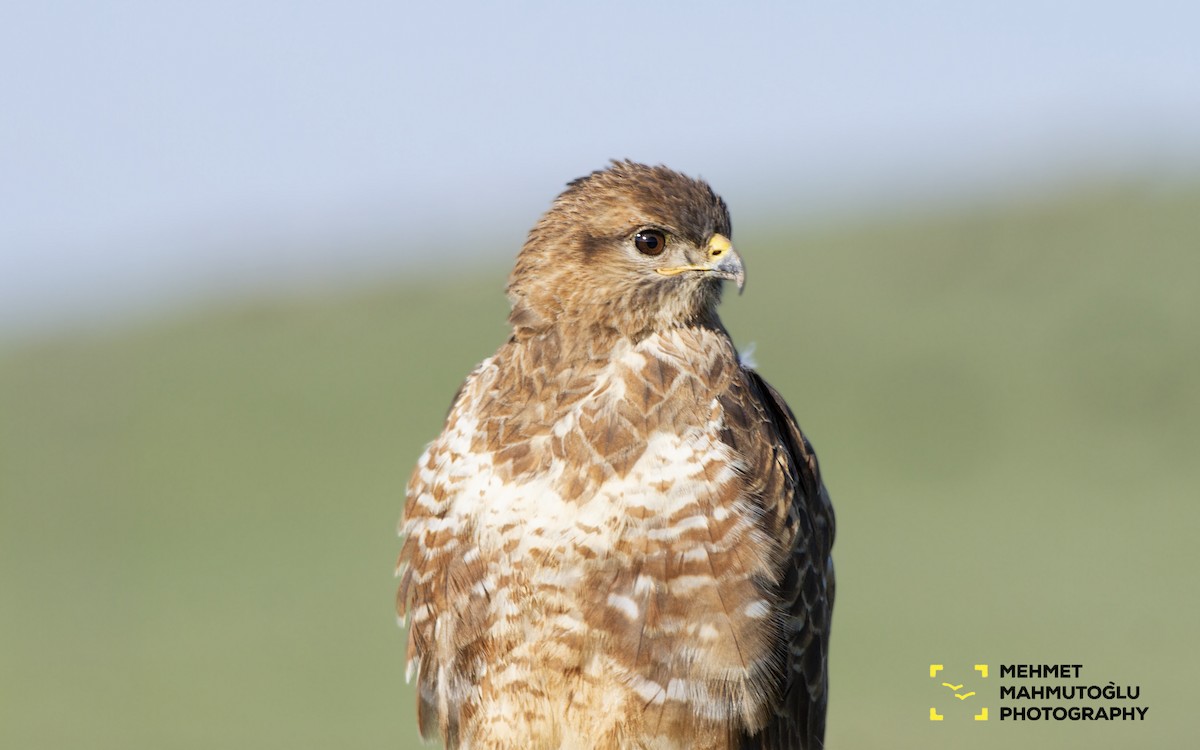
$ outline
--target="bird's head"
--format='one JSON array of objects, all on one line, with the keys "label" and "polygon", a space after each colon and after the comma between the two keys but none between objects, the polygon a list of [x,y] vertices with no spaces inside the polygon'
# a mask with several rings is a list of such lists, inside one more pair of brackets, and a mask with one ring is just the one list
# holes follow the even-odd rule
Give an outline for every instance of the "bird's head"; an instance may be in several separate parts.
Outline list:
[{"label": "bird's head", "polygon": [[665,168],[624,161],[571,182],[529,234],[510,277],[508,293],[514,309],[509,319],[517,333],[554,327],[591,331],[602,330],[633,337],[684,325],[717,324],[716,310],[723,280],[732,280],[741,290],[746,276],[742,260],[731,244],[731,223],[725,202],[705,183]]}]

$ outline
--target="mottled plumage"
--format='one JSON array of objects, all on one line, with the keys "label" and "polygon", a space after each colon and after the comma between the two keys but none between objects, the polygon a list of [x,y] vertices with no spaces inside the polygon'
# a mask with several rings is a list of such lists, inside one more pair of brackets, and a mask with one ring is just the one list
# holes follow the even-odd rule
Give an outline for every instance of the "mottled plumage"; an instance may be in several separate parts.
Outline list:
[{"label": "mottled plumage", "polygon": [[707,184],[666,169],[622,162],[571,183],[531,232],[510,279],[512,337],[469,375],[453,402],[444,430],[421,457],[407,489],[397,609],[409,619],[409,668],[419,687],[418,716],[423,736],[439,735],[448,748],[821,748],[827,693],[827,649],[834,584],[830,555],[835,523],[813,451],[781,396],[742,363],[716,314],[722,278],[743,282],[741,259],[731,247],[728,210]]}]

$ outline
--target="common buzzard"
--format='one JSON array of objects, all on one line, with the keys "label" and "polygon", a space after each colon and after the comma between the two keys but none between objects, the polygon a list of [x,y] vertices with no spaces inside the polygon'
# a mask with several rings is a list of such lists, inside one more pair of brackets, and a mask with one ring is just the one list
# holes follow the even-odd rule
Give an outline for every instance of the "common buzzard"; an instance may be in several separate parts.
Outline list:
[{"label": "common buzzard", "polygon": [[511,337],[469,375],[453,402],[442,433],[421,456],[407,489],[397,611],[409,620],[409,677],[417,676],[419,729],[426,738],[439,734],[448,748],[804,748],[822,748],[827,697],[827,651],[835,584],[831,556],[835,520],[813,450],[781,396],[740,359],[716,312],[723,279],[744,285],[745,266],[732,245],[728,208],[707,184],[668,169],[625,161],[571,182],[529,234],[509,281]]}]

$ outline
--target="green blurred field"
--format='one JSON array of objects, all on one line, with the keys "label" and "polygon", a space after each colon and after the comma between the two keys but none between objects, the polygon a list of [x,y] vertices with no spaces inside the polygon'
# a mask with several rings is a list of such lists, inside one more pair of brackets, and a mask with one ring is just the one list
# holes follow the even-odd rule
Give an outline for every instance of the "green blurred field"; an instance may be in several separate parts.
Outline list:
[{"label": "green blurred field", "polygon": [[[747,292],[724,303],[725,318],[738,344],[756,343],[760,370],[787,396],[819,451],[840,518],[829,748],[1193,748],[1200,737],[1195,717],[1200,554],[1200,188],[1126,186],[1090,189],[1051,199],[1017,201],[950,215],[769,232],[740,223],[737,241],[750,269]],[[65,337],[9,349],[0,356],[0,748],[417,748],[410,691],[403,682],[403,638],[392,615],[394,534],[407,474],[465,373],[504,337],[503,267],[479,276],[406,281],[346,296],[276,301],[141,325],[105,335]],[[943,699],[926,675],[930,662],[958,665],[1042,662],[1084,663],[1083,682],[1141,685],[1146,722],[1039,723],[927,721],[929,702]]]}]

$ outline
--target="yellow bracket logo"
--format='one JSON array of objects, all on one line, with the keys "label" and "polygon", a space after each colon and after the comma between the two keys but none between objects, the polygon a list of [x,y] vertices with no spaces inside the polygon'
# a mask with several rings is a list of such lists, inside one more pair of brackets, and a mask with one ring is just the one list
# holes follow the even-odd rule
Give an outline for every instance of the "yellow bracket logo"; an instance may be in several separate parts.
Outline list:
[{"label": "yellow bracket logo", "polygon": [[[950,682],[942,682],[941,686],[948,688],[956,699],[963,701],[976,695],[976,691],[958,692],[965,687],[965,683],[959,684],[954,684]],[[929,721],[943,721],[945,717],[937,711],[935,706],[929,708]],[[929,668],[929,678],[936,678],[938,673],[946,668],[941,664],[931,664]],[[988,664],[975,664],[974,671],[979,672],[981,678],[988,678]],[[988,707],[982,707],[980,712],[973,717],[975,721],[988,721]]]}]

